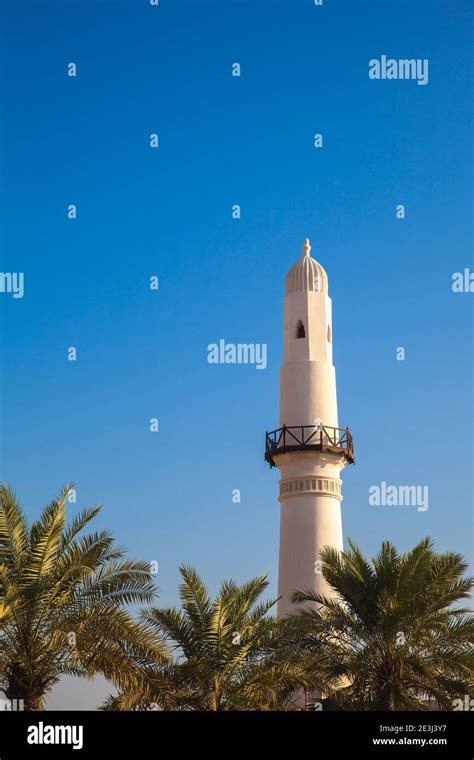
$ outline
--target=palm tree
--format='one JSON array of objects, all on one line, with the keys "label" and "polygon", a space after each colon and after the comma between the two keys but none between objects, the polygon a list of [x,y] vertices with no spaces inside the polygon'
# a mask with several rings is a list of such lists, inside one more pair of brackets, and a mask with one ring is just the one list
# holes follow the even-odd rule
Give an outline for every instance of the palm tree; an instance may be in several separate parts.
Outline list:
[{"label": "palm tree", "polygon": [[330,707],[365,710],[422,710],[434,705],[444,709],[452,709],[453,699],[472,693],[474,622],[468,610],[457,605],[470,594],[474,579],[464,576],[467,566],[462,555],[454,553],[436,554],[430,539],[426,538],[405,554],[399,554],[392,544],[384,542],[378,555],[370,564],[355,545],[349,542],[349,552],[340,552],[327,547],[322,551],[323,575],[336,593],[335,597],[327,598],[305,590],[294,593],[291,600],[301,605],[298,622],[302,636],[299,647],[308,669],[309,676],[320,688],[323,683]]},{"label": "palm tree", "polygon": [[182,609],[170,608],[166,609],[156,608],[142,614],[142,621],[157,632],[176,654],[173,662],[150,674],[136,691],[123,691],[117,699],[110,698],[104,709],[148,709],[152,706],[159,709],[216,711],[229,710],[258,710],[281,709],[304,677],[301,664],[283,659],[279,651],[279,646],[293,623],[278,621],[268,614],[276,600],[257,602],[268,585],[265,574],[239,586],[232,580],[223,582],[215,600],[211,599],[202,580],[193,569],[182,565],[180,571],[183,581],[180,587]]},{"label": "palm tree", "polygon": [[101,509],[97,506],[84,510],[66,527],[66,504],[72,487],[68,486],[44,510],[39,519],[28,528],[24,515],[12,491],[4,484],[0,489],[0,674],[7,699],[24,701],[24,709],[35,710],[42,708],[46,694],[64,673],[91,678],[99,672],[115,684],[127,688],[134,686],[141,669],[150,662],[165,658],[167,653],[151,631],[134,621],[125,608],[130,603],[150,603],[156,596],[149,563],[127,559],[123,549],[114,545],[112,537],[106,530],[78,536]]}]

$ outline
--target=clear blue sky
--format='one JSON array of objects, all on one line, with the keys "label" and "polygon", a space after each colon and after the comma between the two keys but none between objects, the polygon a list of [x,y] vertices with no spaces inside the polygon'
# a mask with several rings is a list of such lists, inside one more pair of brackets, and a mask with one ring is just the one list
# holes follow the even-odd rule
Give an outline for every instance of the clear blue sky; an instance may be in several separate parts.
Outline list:
[{"label": "clear blue sky", "polygon": [[[2,2],[1,269],[26,273],[23,300],[0,294],[2,367],[1,477],[15,488],[31,519],[68,480],[77,484],[78,508],[97,502],[105,505],[98,522],[111,530],[132,555],[159,561],[158,583],[163,605],[176,602],[179,563],[193,564],[214,590],[225,576],[242,580],[266,570],[275,593],[278,545],[277,472],[263,463],[264,433],[278,426],[284,277],[307,235],[327,272],[333,305],[333,337],[341,423],[354,431],[357,463],[344,471],[343,531],[371,555],[386,538],[404,550],[429,533],[440,550],[456,549],[469,555],[472,543],[472,294],[451,292],[452,273],[472,266],[472,121],[470,70],[472,59],[472,5],[470,0],[397,0],[298,2],[149,2],[7,2]],[[209,365],[206,345],[220,340],[268,343],[268,368]],[[384,54],[394,58],[429,58],[429,83],[369,80],[368,61]],[[368,488],[383,481],[398,485],[429,485],[429,509],[370,507]],[[160,291],[151,292],[147,282],[154,273],[160,277]],[[159,133],[160,147],[155,151],[147,144],[151,133]],[[77,203],[78,219],[66,219],[69,203]],[[76,346],[79,360],[67,362],[67,347]],[[66,77],[67,63],[77,63],[77,78]],[[406,362],[395,361],[396,347],[406,347]],[[241,204],[242,219],[232,220],[231,205]],[[323,133],[324,148],[313,148],[314,133]],[[159,433],[149,433],[149,418],[159,418]],[[396,220],[395,206],[406,206],[406,220]],[[232,62],[241,63],[241,78],[231,77]],[[241,504],[232,503],[232,489],[241,489]]]}]

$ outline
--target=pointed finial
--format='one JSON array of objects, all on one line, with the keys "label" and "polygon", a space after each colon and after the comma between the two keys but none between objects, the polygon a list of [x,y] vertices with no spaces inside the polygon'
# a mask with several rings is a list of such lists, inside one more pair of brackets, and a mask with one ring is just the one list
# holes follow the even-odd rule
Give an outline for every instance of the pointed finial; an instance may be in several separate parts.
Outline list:
[{"label": "pointed finial", "polygon": [[304,256],[310,256],[311,246],[308,238],[306,238],[303,244],[302,249]]}]

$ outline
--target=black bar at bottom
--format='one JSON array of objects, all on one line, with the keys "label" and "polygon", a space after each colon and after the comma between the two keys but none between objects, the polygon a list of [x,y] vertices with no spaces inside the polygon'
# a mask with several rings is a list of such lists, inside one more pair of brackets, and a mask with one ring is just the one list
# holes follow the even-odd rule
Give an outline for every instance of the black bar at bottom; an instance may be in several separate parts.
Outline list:
[{"label": "black bar at bottom", "polygon": [[152,752],[154,757],[168,755],[172,750],[179,759],[188,751],[191,757],[208,750],[223,758],[237,754],[243,759],[259,750],[268,758],[274,753],[291,752],[291,758],[303,751],[311,757],[326,755],[329,750],[336,759],[343,752],[373,757],[394,756],[424,758],[444,757],[473,760],[473,717],[471,712],[323,712],[223,712],[219,713],[177,712],[140,712],[116,713],[64,711],[60,712],[0,712],[0,760],[14,760],[24,756],[72,758],[94,757],[135,759],[139,753]]}]

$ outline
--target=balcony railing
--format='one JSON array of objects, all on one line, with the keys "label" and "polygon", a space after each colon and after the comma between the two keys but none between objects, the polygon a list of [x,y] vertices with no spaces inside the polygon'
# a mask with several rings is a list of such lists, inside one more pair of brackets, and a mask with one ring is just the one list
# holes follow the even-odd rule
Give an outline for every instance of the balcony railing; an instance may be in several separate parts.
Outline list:
[{"label": "balcony railing", "polygon": [[353,438],[348,428],[341,429],[320,425],[310,426],[284,426],[276,430],[266,433],[265,459],[271,467],[276,466],[273,457],[276,455],[294,451],[321,451],[338,454],[344,454],[350,463],[355,463]]}]

